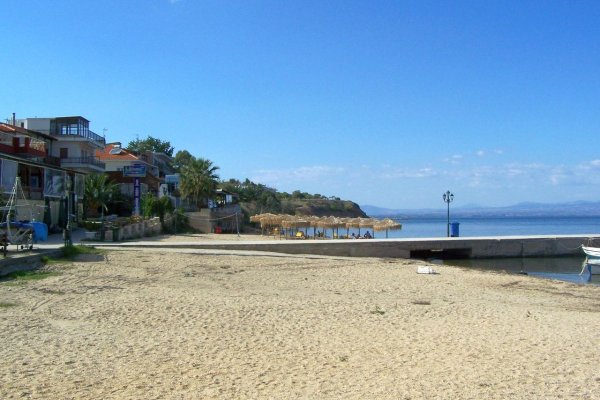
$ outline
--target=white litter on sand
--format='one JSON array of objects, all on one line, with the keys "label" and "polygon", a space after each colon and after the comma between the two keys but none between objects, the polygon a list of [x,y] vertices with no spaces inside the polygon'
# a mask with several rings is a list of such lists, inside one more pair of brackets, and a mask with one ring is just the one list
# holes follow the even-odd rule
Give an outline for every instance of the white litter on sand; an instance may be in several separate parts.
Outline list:
[{"label": "white litter on sand", "polygon": [[420,274],[437,274],[437,272],[430,266],[419,266],[417,269],[417,273]]}]

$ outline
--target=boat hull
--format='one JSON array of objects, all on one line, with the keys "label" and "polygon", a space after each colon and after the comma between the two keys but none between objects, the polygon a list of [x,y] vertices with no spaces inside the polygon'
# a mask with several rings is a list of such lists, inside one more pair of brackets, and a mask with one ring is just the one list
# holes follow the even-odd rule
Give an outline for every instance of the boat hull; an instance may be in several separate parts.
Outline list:
[{"label": "boat hull", "polygon": [[600,248],[596,247],[581,246],[586,256],[585,264],[586,263],[591,274],[596,275],[600,275]]},{"label": "boat hull", "polygon": [[595,258],[599,260],[600,262],[600,248],[594,247],[590,247],[582,246],[582,248],[584,252],[588,257],[590,259]]},{"label": "boat hull", "polygon": [[590,262],[590,260],[588,258],[587,265],[592,275],[600,275],[600,260],[596,260],[596,262]]}]

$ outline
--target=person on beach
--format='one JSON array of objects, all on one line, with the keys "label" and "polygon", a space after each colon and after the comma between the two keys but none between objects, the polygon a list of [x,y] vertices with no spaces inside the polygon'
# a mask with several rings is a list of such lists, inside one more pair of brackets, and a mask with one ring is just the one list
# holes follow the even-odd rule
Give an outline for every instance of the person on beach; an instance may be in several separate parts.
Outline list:
[{"label": "person on beach", "polygon": [[367,239],[371,239],[372,237],[372,236],[368,230],[367,230],[365,234],[364,233],[364,238]]}]

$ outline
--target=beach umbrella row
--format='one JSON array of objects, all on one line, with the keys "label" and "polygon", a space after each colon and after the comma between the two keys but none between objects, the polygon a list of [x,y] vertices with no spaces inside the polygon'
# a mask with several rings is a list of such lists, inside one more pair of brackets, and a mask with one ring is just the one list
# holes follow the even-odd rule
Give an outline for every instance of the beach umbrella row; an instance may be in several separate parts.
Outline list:
[{"label": "beach umbrella row", "polygon": [[390,230],[400,230],[402,226],[400,223],[389,218],[384,219],[368,218],[342,218],[330,216],[326,217],[306,216],[299,216],[284,214],[279,214],[265,213],[251,216],[250,221],[255,223],[259,223],[263,230],[278,227],[289,229],[307,228],[311,227],[316,231],[317,228],[325,230],[330,228],[333,232],[342,228],[346,228],[348,235],[350,228],[356,228],[360,234],[360,228],[370,228],[374,231],[386,231],[386,238]]}]

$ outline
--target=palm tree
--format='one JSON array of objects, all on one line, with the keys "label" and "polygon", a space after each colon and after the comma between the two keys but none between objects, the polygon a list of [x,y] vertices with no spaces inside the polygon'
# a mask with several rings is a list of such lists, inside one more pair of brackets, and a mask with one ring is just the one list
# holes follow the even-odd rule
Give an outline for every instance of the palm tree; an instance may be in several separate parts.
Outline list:
[{"label": "palm tree", "polygon": [[98,210],[100,207],[102,216],[108,209],[108,203],[118,192],[119,188],[118,184],[108,180],[107,176],[103,174],[91,174],[86,176],[84,190],[85,212],[98,215]]},{"label": "palm tree", "polygon": [[180,177],[180,190],[183,196],[188,198],[197,205],[206,205],[208,198],[215,189],[217,185],[219,177],[216,172],[220,167],[213,165],[212,161],[201,158],[192,160],[181,168]]}]

